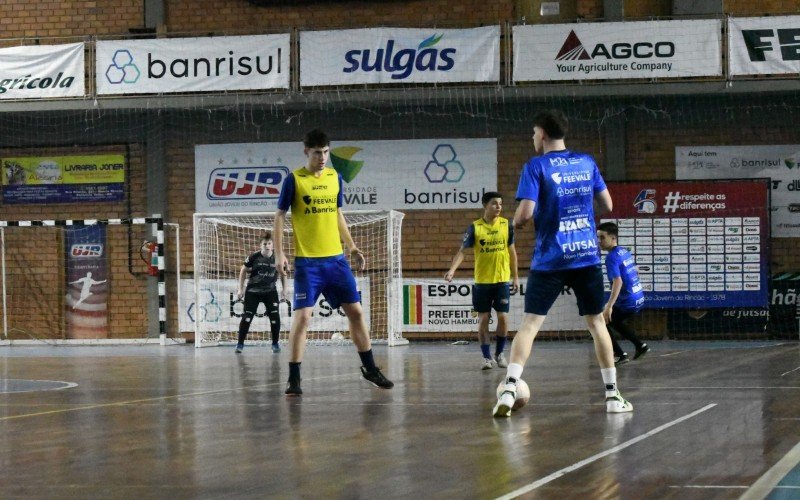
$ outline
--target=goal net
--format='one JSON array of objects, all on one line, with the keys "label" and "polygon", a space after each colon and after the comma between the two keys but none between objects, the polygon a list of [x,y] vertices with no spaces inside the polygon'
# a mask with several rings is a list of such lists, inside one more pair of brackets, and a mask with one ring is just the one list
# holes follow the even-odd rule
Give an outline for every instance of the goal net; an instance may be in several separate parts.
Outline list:
[{"label": "goal net", "polygon": [[[194,322],[196,347],[203,347],[236,342],[244,303],[237,298],[239,272],[246,258],[260,249],[260,241],[266,231],[273,231],[275,213],[260,213],[194,214],[194,302],[188,315]],[[366,256],[367,265],[364,271],[354,271],[370,335],[374,342],[397,346],[408,342],[402,337],[402,282],[400,245],[403,214],[396,211],[353,211],[344,214],[354,241]],[[342,310],[332,308],[321,295],[315,304],[308,330],[307,342],[318,344],[337,344],[350,341],[347,320]],[[264,305],[260,304],[249,330],[247,343],[264,343],[270,341],[270,324]],[[284,250],[291,263],[294,257],[291,217],[288,213],[284,237]],[[280,304],[281,339],[286,341],[291,323],[291,308]],[[289,273],[285,295],[291,301],[293,294],[293,273]]]},{"label": "goal net", "polygon": [[0,221],[0,276],[2,280],[2,329],[4,342],[22,344],[28,342],[101,344],[112,343],[164,342],[166,338],[165,236],[162,218],[142,218],[123,219],[45,220]]}]

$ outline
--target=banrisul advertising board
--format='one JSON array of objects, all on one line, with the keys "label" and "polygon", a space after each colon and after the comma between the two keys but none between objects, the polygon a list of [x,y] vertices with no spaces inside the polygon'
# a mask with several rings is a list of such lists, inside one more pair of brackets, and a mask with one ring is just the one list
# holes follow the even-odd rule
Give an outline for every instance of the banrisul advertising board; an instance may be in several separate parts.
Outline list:
[{"label": "banrisul advertising board", "polygon": [[514,61],[514,81],[538,81],[661,78],[684,78],[706,76],[718,76],[722,74],[721,53],[721,22],[717,20],[688,20],[684,21],[662,21],[514,26],[513,31]]},{"label": "banrisul advertising board", "polygon": [[[329,165],[342,175],[344,206],[350,210],[393,209],[398,210],[480,208],[483,192],[496,190],[497,181],[497,139],[441,139],[380,141],[338,140],[331,143]],[[195,150],[196,212],[272,211],[276,209],[281,186],[291,172],[307,164],[301,141],[284,143],[253,143],[196,145]]]},{"label": "banrisul advertising board", "polygon": [[468,82],[495,82],[499,80],[499,26],[490,26],[481,28],[444,30],[404,28],[379,28],[327,31],[310,31],[300,33],[301,86],[319,86],[365,84]]}]

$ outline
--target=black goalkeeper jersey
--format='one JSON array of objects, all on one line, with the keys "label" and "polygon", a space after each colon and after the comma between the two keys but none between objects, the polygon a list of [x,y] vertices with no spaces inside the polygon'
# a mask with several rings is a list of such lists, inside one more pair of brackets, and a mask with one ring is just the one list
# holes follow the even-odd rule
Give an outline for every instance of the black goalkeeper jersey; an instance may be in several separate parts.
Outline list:
[{"label": "black goalkeeper jersey", "polygon": [[246,267],[251,269],[246,292],[261,293],[267,293],[277,290],[276,286],[278,275],[274,253],[268,257],[263,256],[261,252],[259,251],[249,256],[244,263]]}]

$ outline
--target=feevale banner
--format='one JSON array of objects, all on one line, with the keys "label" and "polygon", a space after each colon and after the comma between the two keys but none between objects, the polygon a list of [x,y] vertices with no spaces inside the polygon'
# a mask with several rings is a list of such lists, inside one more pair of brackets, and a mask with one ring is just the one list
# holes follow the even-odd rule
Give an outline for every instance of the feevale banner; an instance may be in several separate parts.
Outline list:
[{"label": "feevale banner", "polygon": [[788,74],[797,75],[800,71],[800,16],[776,16],[774,17],[761,17],[729,18],[728,25],[730,72],[731,76],[767,74]]},{"label": "feevale banner", "polygon": [[156,93],[199,92],[238,90],[285,89],[289,88],[289,34],[266,35],[130,40],[96,41],[96,86],[98,95]]},{"label": "feevale banner", "polygon": [[676,167],[676,178],[691,180],[708,179],[771,178],[771,234],[773,238],[785,238],[800,237],[800,145],[796,144],[778,145],[695,146],[675,147]]},{"label": "feevale banner", "polygon": [[722,75],[721,48],[721,20],[681,20],[677,21],[659,21],[531,25],[513,27],[513,77],[515,82],[542,81],[704,77]]},{"label": "feevale banner", "polygon": [[499,82],[499,57],[500,35],[499,26],[487,26],[478,28],[466,29],[371,28],[328,31],[304,31],[300,33],[300,84],[305,87],[365,84],[440,83],[467,82]]},{"label": "feevale banner", "polygon": [[84,42],[59,45],[40,45],[0,48],[0,99],[20,99],[82,97],[85,93]]},{"label": "feevale banner", "polygon": [[[351,210],[393,209],[397,210],[430,209],[480,208],[482,193],[497,189],[497,140],[493,139],[444,139],[365,141],[336,141],[331,144],[330,165],[343,176],[344,208]],[[308,163],[300,141],[288,143],[256,143],[195,145],[196,212],[234,212],[275,211],[283,180],[293,171]]]}]

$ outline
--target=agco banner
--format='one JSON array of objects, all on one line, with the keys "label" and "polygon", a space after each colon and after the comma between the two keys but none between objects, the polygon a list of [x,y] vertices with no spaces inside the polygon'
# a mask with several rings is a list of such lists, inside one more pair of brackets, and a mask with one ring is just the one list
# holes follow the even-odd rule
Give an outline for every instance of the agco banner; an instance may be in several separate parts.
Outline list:
[{"label": "agco banner", "polygon": [[728,24],[730,63],[730,72],[732,76],[743,75],[774,74],[790,74],[795,75],[800,72],[800,16],[775,16],[777,17],[743,18],[730,18]]},{"label": "agco banner", "polygon": [[680,78],[722,75],[721,50],[721,20],[682,20],[672,21],[621,22],[513,26],[514,82],[541,81],[664,78]]},{"label": "agco banner", "polygon": [[[330,145],[330,165],[342,175],[344,207],[351,210],[394,209],[398,210],[480,208],[482,193],[497,189],[497,139],[428,139],[424,140],[336,141]],[[305,165],[307,161],[301,142],[196,145],[195,150],[195,211],[203,212],[275,211],[283,180],[293,171]]]},{"label": "agco banner", "polygon": [[73,44],[24,46],[4,48],[0,49],[0,99],[25,99],[42,98],[81,97],[85,94],[84,77],[84,43]]},{"label": "agco banner", "polygon": [[467,29],[372,28],[329,31],[305,31],[300,33],[300,86],[320,86],[366,84],[475,82],[499,82],[499,47],[500,31],[498,25]]},{"label": "agco banner", "polygon": [[122,94],[198,92],[237,90],[282,89],[289,88],[289,34],[140,40],[96,41],[96,85],[98,94]]},{"label": "agco banner", "polygon": [[676,179],[704,179],[769,178],[771,190],[771,214],[772,238],[787,238],[800,237],[800,144],[780,145],[695,146],[675,147],[676,167]]}]

